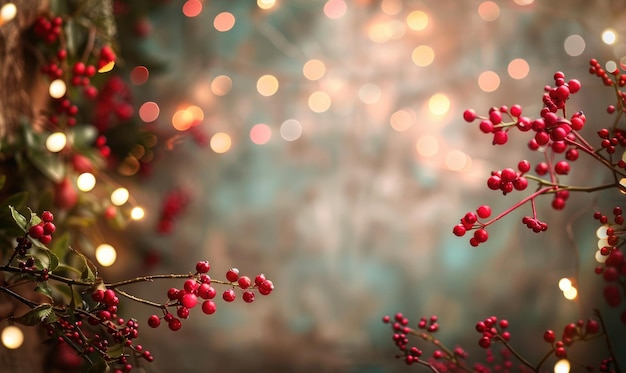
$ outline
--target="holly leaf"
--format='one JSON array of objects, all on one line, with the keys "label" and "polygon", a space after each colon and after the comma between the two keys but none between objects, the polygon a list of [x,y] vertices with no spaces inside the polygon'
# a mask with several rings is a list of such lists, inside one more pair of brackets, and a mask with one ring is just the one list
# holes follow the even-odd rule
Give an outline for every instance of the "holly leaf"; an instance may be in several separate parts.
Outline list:
[{"label": "holly leaf", "polygon": [[52,300],[52,289],[48,283],[46,282],[41,282],[40,284],[39,282],[35,288],[35,292],[41,293],[42,294],[48,297]]},{"label": "holly leaf", "polygon": [[[83,271],[82,269],[80,279],[86,281],[94,282],[96,278],[95,270],[95,266],[89,260],[86,256],[79,252],[69,247],[70,252],[71,251],[81,259],[84,265]],[[94,270],[91,269],[93,265]]]},{"label": "holly leaf", "polygon": [[27,312],[23,316],[15,317],[11,318],[11,320],[25,326],[33,326],[45,322],[51,323],[57,321],[58,321],[58,317],[54,313],[52,309],[52,305],[48,303],[44,303],[37,306]]},{"label": "holly leaf", "polygon": [[52,254],[53,254],[60,260],[64,260],[69,250],[69,242],[70,238],[68,232],[64,232],[61,236],[57,237],[56,238],[53,245],[50,249]]},{"label": "holly leaf", "polygon": [[16,224],[25,232],[27,231],[27,226],[28,222],[26,218],[22,215],[11,205],[8,206],[11,212],[11,215]]}]

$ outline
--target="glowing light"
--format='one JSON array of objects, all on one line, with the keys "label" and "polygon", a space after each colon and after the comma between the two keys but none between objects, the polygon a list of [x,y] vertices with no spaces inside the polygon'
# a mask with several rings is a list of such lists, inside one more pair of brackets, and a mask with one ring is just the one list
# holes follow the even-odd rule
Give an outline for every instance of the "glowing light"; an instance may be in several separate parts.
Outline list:
[{"label": "glowing light", "polygon": [[603,31],[602,36],[601,35],[602,40],[605,44],[610,45],[614,44],[617,40],[617,33],[612,29],[605,29],[607,30]]},{"label": "glowing light", "polygon": [[361,101],[366,104],[373,104],[379,101],[381,97],[381,92],[380,88],[376,85],[371,83],[369,83],[362,86],[359,90],[358,94]]},{"label": "glowing light", "polygon": [[577,296],[577,289],[573,286],[568,289],[564,291],[563,292],[564,297],[569,300],[574,300]]},{"label": "glowing light", "polygon": [[422,11],[417,10],[410,13],[409,14],[406,19],[406,22],[409,28],[416,31],[420,31],[425,29],[428,25],[429,21],[429,17],[428,14]]},{"label": "glowing light", "polygon": [[508,64],[507,71],[511,78],[519,80],[525,78],[529,74],[530,68],[528,62],[522,58],[518,58],[513,60]]},{"label": "glowing light", "polygon": [[415,119],[415,113],[409,109],[402,109],[393,113],[390,118],[390,124],[393,129],[399,132],[405,131],[411,127],[414,123]]},{"label": "glowing light", "polygon": [[204,119],[204,114],[203,110],[199,107],[194,105],[191,105],[185,109],[187,110],[185,111],[189,112],[192,118],[192,124],[194,125],[199,123],[203,121]]},{"label": "glowing light", "polygon": [[277,91],[279,87],[279,83],[276,77],[272,75],[263,75],[258,79],[257,84],[257,90],[261,95],[266,97],[274,95]]},{"label": "glowing light", "polygon": [[326,111],[330,108],[331,103],[331,99],[329,95],[325,92],[320,91],[316,91],[309,96],[308,103],[309,108],[314,112],[318,113],[322,113]]},{"label": "glowing light", "polygon": [[52,152],[58,152],[64,149],[66,145],[67,139],[65,134],[61,132],[55,132],[50,134],[46,140],[45,144],[47,149]]},{"label": "glowing light", "polygon": [[62,98],[65,94],[67,90],[67,89],[66,85],[64,81],[60,79],[56,79],[51,82],[49,86],[49,93],[52,98]]},{"label": "glowing light", "polygon": [[579,56],[584,52],[586,45],[585,41],[582,36],[574,34],[567,37],[564,42],[564,49],[566,53],[570,56]]},{"label": "glowing light", "polygon": [[124,205],[128,200],[130,196],[129,191],[125,188],[121,187],[114,190],[111,194],[110,199],[113,205],[120,206]]},{"label": "glowing light", "polygon": [[307,61],[303,67],[303,74],[308,80],[315,81],[320,79],[326,74],[326,69],[325,64],[321,61],[317,59],[312,59]]},{"label": "glowing light", "polygon": [[602,225],[604,226],[600,226],[596,231],[596,235],[598,239],[606,239],[608,236],[607,232],[608,228],[608,225]]},{"label": "glowing light", "polygon": [[605,66],[605,70],[610,73],[614,73],[618,68],[617,67],[617,63],[614,61],[610,60],[606,62]]},{"label": "glowing light", "polygon": [[182,10],[183,14],[187,17],[191,17],[190,18],[198,16],[202,11],[202,2],[198,0],[189,0],[184,3]]},{"label": "glowing light", "polygon": [[16,15],[17,11],[17,7],[12,3],[5,3],[0,9],[0,24],[2,24],[11,21]]},{"label": "glowing light", "polygon": [[96,183],[96,179],[94,175],[90,173],[86,172],[81,174],[77,177],[76,183],[77,187],[80,191],[86,192],[90,191],[95,187]]},{"label": "glowing light", "polygon": [[412,55],[412,59],[415,65],[422,67],[431,65],[434,60],[435,55],[434,51],[430,46],[426,45],[420,45],[413,50]]},{"label": "glowing light", "polygon": [[393,21],[386,22],[383,26],[384,32],[388,39],[398,39],[403,37],[405,33],[405,24],[398,20],[391,20]]},{"label": "glowing light", "polygon": [[287,141],[294,141],[301,137],[302,131],[302,127],[300,122],[294,119],[288,119],[281,124],[280,129],[280,133],[282,138]]},{"label": "glowing light", "polygon": [[447,168],[452,171],[462,171],[468,169],[471,162],[471,158],[464,153],[458,150],[453,150],[447,153],[445,157],[444,162]]},{"label": "glowing light", "polygon": [[561,278],[558,283],[558,286],[560,290],[564,292],[571,288],[572,287],[572,283],[570,279],[568,278]]},{"label": "glowing light", "polygon": [[626,194],[626,178],[621,178],[619,182],[620,186],[621,186],[620,191],[622,194]]},{"label": "glowing light", "polygon": [[533,0],[514,0],[514,3],[521,6],[524,6],[532,4],[535,1]]},{"label": "glowing light", "polygon": [[175,112],[172,117],[172,124],[174,128],[180,131],[184,131],[188,129],[192,126],[194,118],[191,112],[186,109],[182,109]]},{"label": "glowing light", "polygon": [[217,15],[214,20],[214,26],[217,31],[224,32],[231,30],[234,26],[236,20],[233,14],[229,12],[222,12]]},{"label": "glowing light", "polygon": [[431,135],[422,135],[418,140],[416,144],[416,149],[419,154],[426,157],[431,157],[437,154],[439,150],[439,144],[438,139]]},{"label": "glowing light", "polygon": [[225,96],[231,91],[232,87],[232,82],[231,78],[225,75],[219,75],[213,79],[210,86],[211,92],[217,96]]},{"label": "glowing light", "polygon": [[270,9],[275,5],[276,1],[274,0],[257,0],[257,5],[260,9],[264,9],[265,10]]},{"label": "glowing light", "polygon": [[428,106],[431,113],[435,115],[444,115],[449,111],[450,107],[450,103],[449,98],[445,95],[441,93],[437,93],[432,96],[431,97],[428,102]]},{"label": "glowing light", "polygon": [[96,259],[100,265],[107,267],[113,265],[117,258],[117,253],[114,247],[108,244],[101,244],[96,248],[95,253]]},{"label": "glowing light", "polygon": [[115,64],[115,61],[110,61],[98,69],[98,73],[105,73],[110,71],[114,68]]},{"label": "glowing light", "polygon": [[492,71],[485,71],[479,75],[478,84],[479,88],[485,92],[492,92],[498,89],[500,83],[500,79],[498,74]]},{"label": "glowing light", "polygon": [[219,154],[227,152],[231,147],[232,142],[231,137],[227,134],[222,132],[218,132],[213,135],[210,140],[210,146],[213,151]]},{"label": "glowing light", "polygon": [[324,6],[323,11],[326,16],[331,19],[338,19],[344,16],[347,10],[347,4],[342,0],[328,0]]},{"label": "glowing light", "polygon": [[130,80],[132,84],[137,85],[141,85],[147,82],[147,81],[149,77],[149,70],[144,66],[136,66],[131,70],[130,75]]},{"label": "glowing light", "polygon": [[260,123],[253,126],[250,131],[250,138],[253,143],[258,145],[262,145],[267,143],[271,139],[272,133],[271,129],[268,125]]},{"label": "glowing light", "polygon": [[146,123],[153,122],[158,119],[160,113],[160,109],[158,105],[154,102],[149,101],[141,105],[139,109],[139,116],[142,121]]},{"label": "glowing light", "polygon": [[381,9],[385,14],[390,15],[395,15],[399,14],[402,10],[403,6],[402,1],[398,0],[383,0],[381,3]]},{"label": "glowing light", "polygon": [[0,337],[3,345],[9,349],[15,349],[19,348],[23,344],[24,338],[23,332],[18,327],[10,325],[4,328]]},{"label": "glowing light", "polygon": [[377,43],[383,43],[389,40],[390,38],[384,23],[379,22],[371,25],[368,30],[368,35],[371,40]]},{"label": "glowing light", "polygon": [[500,8],[495,2],[491,1],[484,1],[479,5],[478,9],[478,13],[481,18],[485,21],[489,22],[494,21],[499,17],[500,13]]},{"label": "glowing light", "polygon": [[144,209],[138,206],[137,206],[133,208],[132,208],[130,213],[131,219],[135,220],[139,220],[145,217],[145,213]]},{"label": "glowing light", "polygon": [[608,246],[608,239],[606,238],[602,238],[604,239],[599,239],[597,243],[597,249],[600,249],[606,246]]},{"label": "glowing light", "polygon": [[604,263],[608,259],[608,255],[602,255],[601,250],[597,250],[595,254],[595,258],[598,263]]},{"label": "glowing light", "polygon": [[561,359],[556,362],[554,366],[554,373],[569,373],[570,371],[570,364],[568,360],[566,359]]}]

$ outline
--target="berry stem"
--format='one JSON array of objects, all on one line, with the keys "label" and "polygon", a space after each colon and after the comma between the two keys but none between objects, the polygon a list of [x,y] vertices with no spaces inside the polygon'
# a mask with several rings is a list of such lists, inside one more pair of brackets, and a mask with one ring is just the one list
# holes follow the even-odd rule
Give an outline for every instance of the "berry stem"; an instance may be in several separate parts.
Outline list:
[{"label": "berry stem", "polygon": [[524,198],[492,219],[487,222],[482,224],[482,228],[488,226],[510,213],[524,204],[529,201],[531,201],[538,196],[542,194],[547,193],[557,188],[555,186],[551,186],[544,188],[540,189]]},{"label": "berry stem", "polygon": [[[499,335],[496,336],[504,345],[521,363],[529,368],[534,372],[538,372],[540,364],[536,367],[535,367],[518,353],[506,340]],[[542,363],[545,359],[545,358],[540,362]]]},{"label": "berry stem", "polygon": [[119,289],[115,289],[116,292],[123,296],[136,302],[148,305],[159,308],[163,308],[167,306],[166,304],[161,304],[137,297],[133,295]]},{"label": "berry stem", "polygon": [[[431,335],[426,333],[420,332],[416,330],[411,328],[408,333],[419,337],[426,341],[431,343],[444,352],[448,360],[455,364],[459,368],[469,373],[473,372],[465,366],[461,364],[455,356],[455,354],[438,340]],[[432,365],[426,362],[427,367],[428,365],[434,372],[438,371]]]},{"label": "berry stem", "polygon": [[609,353],[613,361],[614,365],[614,371],[617,373],[621,373],[621,369],[617,359],[611,342],[608,334],[604,320],[600,311],[594,308],[593,310],[594,314],[598,317],[605,339]]},{"label": "berry stem", "polygon": [[39,304],[30,300],[29,300],[7,288],[3,286],[0,286],[0,291],[5,293],[21,302],[22,303],[32,308],[39,306]]},{"label": "berry stem", "polygon": [[553,183],[541,178],[537,177],[533,175],[525,175],[526,178],[533,180],[540,184],[540,186],[550,186],[552,190],[544,193],[549,193],[556,192],[558,188],[558,190],[567,190],[577,192],[585,192],[589,193],[594,192],[601,190],[619,187],[619,183],[614,183],[599,185],[592,187],[586,187],[565,185],[556,183]]},{"label": "berry stem", "polygon": [[[194,274],[190,272],[186,274],[164,274],[143,276],[118,282],[106,284],[105,285],[106,288],[119,290],[115,288],[135,283],[146,282],[151,282],[157,279],[170,279],[189,278],[193,278]],[[238,286],[236,282],[231,282],[211,279],[211,283],[215,283],[223,285],[227,285]]]}]

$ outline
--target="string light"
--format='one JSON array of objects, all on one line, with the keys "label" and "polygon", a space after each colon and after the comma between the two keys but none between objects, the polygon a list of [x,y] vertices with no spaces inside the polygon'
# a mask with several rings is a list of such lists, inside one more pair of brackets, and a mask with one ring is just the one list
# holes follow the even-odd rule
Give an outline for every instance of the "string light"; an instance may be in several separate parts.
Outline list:
[{"label": "string light", "polygon": [[419,10],[417,10],[410,13],[409,14],[406,19],[406,22],[409,28],[415,31],[422,31],[427,27],[429,23],[429,19],[428,14]]},{"label": "string light", "polygon": [[432,95],[428,102],[428,106],[431,113],[438,116],[446,114],[450,108],[450,103],[449,99],[446,95],[441,93],[437,93],[437,94]]},{"label": "string light", "polygon": [[88,173],[83,173],[78,176],[76,181],[77,187],[80,191],[86,192],[90,191],[95,187],[96,183],[96,179],[94,175],[90,173],[86,172]]},{"label": "string light", "polygon": [[107,63],[100,68],[98,69],[98,73],[105,73],[110,71],[114,68],[115,64],[115,61],[111,61]]},{"label": "string light", "polygon": [[579,56],[584,52],[586,45],[585,41],[582,36],[575,34],[567,37],[564,42],[564,49],[566,53],[570,56]]},{"label": "string light", "polygon": [[60,79],[55,79],[50,83],[49,88],[49,93],[51,97],[57,99],[61,98],[66,94],[67,88],[67,87],[64,81]]},{"label": "string light", "polygon": [[100,265],[108,267],[114,264],[117,258],[117,253],[114,247],[108,244],[101,244],[96,248],[95,253],[96,259]]},{"label": "string light", "polygon": [[147,82],[147,81],[149,77],[149,70],[144,66],[137,66],[132,69],[130,73],[129,78],[132,84],[137,85],[141,85]]},{"label": "string light", "polygon": [[572,287],[572,283],[570,279],[568,278],[561,278],[558,283],[559,289],[564,292],[565,291],[566,291]]},{"label": "string light", "polygon": [[309,97],[308,104],[309,108],[314,112],[318,113],[322,113],[326,111],[330,108],[331,104],[331,99],[329,95],[325,92],[317,91],[312,93]]},{"label": "string light", "polygon": [[210,146],[213,151],[219,154],[225,153],[231,148],[232,142],[231,137],[227,134],[222,132],[218,132],[211,137],[210,142]]},{"label": "string light", "polygon": [[139,116],[142,121],[146,123],[150,123],[156,121],[158,118],[160,113],[160,109],[157,103],[149,101],[141,105],[139,109]]},{"label": "string light", "polygon": [[54,132],[47,137],[45,144],[46,148],[51,152],[59,152],[65,148],[67,141],[66,135],[61,132]]},{"label": "string light", "polygon": [[530,71],[530,67],[528,63],[524,58],[518,58],[513,60],[508,64],[507,71],[511,78],[518,80],[523,79],[528,75]]},{"label": "string light", "polygon": [[601,37],[603,42],[608,45],[610,45],[614,44],[617,40],[617,33],[612,29],[608,29],[604,30]]},{"label": "string light", "polygon": [[431,157],[437,154],[439,150],[439,142],[435,136],[429,135],[422,135],[418,140],[416,144],[416,149],[419,154],[425,157]]},{"label": "string light", "polygon": [[303,74],[308,80],[315,81],[320,79],[325,75],[326,69],[325,64],[321,60],[315,59],[311,59],[306,62],[303,67]]},{"label": "string light", "polygon": [[479,5],[478,10],[479,16],[485,21],[489,22],[494,21],[499,17],[500,13],[500,8],[495,2],[491,1],[484,1]]},{"label": "string light", "polygon": [[125,188],[121,187],[114,190],[111,194],[110,199],[113,204],[117,206],[121,206],[125,204],[128,200],[130,196],[129,191]]},{"label": "string light", "polygon": [[561,359],[556,362],[554,366],[554,373],[569,373],[570,371],[570,364],[568,360],[566,359]]},{"label": "string light", "polygon": [[202,6],[203,8],[202,2],[198,0],[187,0],[183,5],[182,11],[185,16],[191,18],[198,16],[202,11]]},{"label": "string light", "polygon": [[425,67],[431,65],[434,60],[435,56],[434,49],[427,45],[420,45],[413,50],[412,55],[412,60],[414,64],[421,67]]},{"label": "string light", "polygon": [[294,119],[288,119],[281,124],[280,129],[280,133],[282,138],[287,141],[294,141],[301,137],[302,131],[302,127],[300,122]]},{"label": "string light", "polygon": [[276,2],[275,0],[257,0],[257,6],[261,9],[267,10],[270,9],[275,6]]},{"label": "string light", "polygon": [[260,123],[253,126],[250,131],[250,138],[253,143],[258,145],[262,145],[267,143],[271,139],[272,133],[271,129],[268,125]]},{"label": "string light", "polygon": [[478,84],[479,88],[485,92],[493,92],[499,88],[500,82],[500,78],[498,74],[492,71],[485,71],[479,75]]},{"label": "string light", "polygon": [[257,91],[263,96],[269,97],[275,94],[279,88],[279,84],[278,80],[275,76],[271,75],[262,75],[257,81]]},{"label": "string light", "polygon": [[568,289],[564,291],[563,290],[564,297],[568,300],[572,300],[576,299],[577,295],[577,289],[573,286]]},{"label": "string light", "polygon": [[136,220],[140,220],[144,218],[145,214],[145,213],[144,209],[138,206],[132,208],[130,213],[131,219]]},{"label": "string light", "polygon": [[23,332],[18,327],[10,325],[4,328],[0,337],[2,343],[6,348],[11,349],[15,349],[19,348],[23,344],[24,338]]},{"label": "string light", "polygon": [[232,87],[232,82],[231,78],[225,75],[220,75],[215,77],[212,81],[210,86],[211,92],[217,96],[225,96],[231,91]]},{"label": "string light", "polygon": [[1,25],[14,19],[17,13],[17,7],[12,3],[5,3],[0,9],[0,25]]},{"label": "string light", "polygon": [[214,19],[214,26],[217,31],[224,32],[231,30],[234,26],[236,20],[233,14],[229,12],[222,12],[217,15]]},{"label": "string light", "polygon": [[324,6],[323,11],[326,16],[331,19],[338,19],[344,16],[347,10],[347,4],[342,0],[328,0]]}]

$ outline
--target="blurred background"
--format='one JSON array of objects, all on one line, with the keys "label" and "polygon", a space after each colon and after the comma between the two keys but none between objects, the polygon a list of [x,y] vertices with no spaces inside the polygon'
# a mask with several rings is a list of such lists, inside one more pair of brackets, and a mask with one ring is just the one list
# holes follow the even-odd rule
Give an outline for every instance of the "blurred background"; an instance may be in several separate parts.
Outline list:
[{"label": "blurred background", "polygon": [[[394,372],[408,369],[396,355],[389,328],[380,317],[402,311],[415,324],[421,316],[438,315],[441,340],[452,348],[459,343],[480,361],[486,354],[478,345],[474,323],[494,314],[511,322],[511,343],[531,361],[538,362],[549,347],[542,340],[543,332],[592,315],[592,308],[603,305],[598,279],[594,276],[597,222],[591,217],[597,207],[612,207],[619,195],[573,195],[564,212],[550,210],[551,198],[540,199],[540,218],[551,225],[547,233],[534,234],[519,222],[532,211],[525,205],[489,228],[490,240],[476,249],[451,231],[465,213],[487,203],[497,215],[530,192],[518,192],[504,196],[485,187],[490,171],[515,166],[520,159],[542,160],[526,150],[527,136],[512,130],[508,145],[491,146],[492,138],[462,119],[464,109],[473,108],[482,116],[493,106],[521,104],[527,116],[538,117],[543,89],[557,70],[581,81],[583,89],[568,102],[569,114],[583,109],[587,117],[586,135],[612,123],[605,106],[614,102],[613,92],[587,72],[590,58],[626,65],[626,2],[621,0],[496,0],[492,1],[368,0],[271,0],[225,1],[173,0],[121,17],[118,26],[122,74],[131,84],[137,114],[144,125],[168,138],[166,149],[137,182],[132,164],[125,171],[131,196],[145,209],[146,216],[123,233],[105,236],[118,250],[117,261],[101,273],[119,279],[147,273],[183,273],[193,270],[197,260],[209,259],[213,278],[222,278],[231,266],[252,277],[263,271],[277,286],[269,297],[258,297],[254,304],[218,302],[217,313],[209,317],[194,309],[180,331],[142,328],[142,341],[157,359],[145,367],[148,372],[264,371],[323,372]],[[564,182],[594,186],[607,176],[582,156]],[[163,301],[167,287],[156,283],[132,288],[134,294]],[[575,299],[567,300],[557,285],[562,277],[571,278],[579,290]],[[592,343],[574,354],[597,363],[603,357]],[[120,310],[145,320],[154,310],[139,305]],[[606,319],[618,320],[618,311],[606,310]],[[616,335],[624,334],[623,324],[616,323]],[[616,349],[626,352],[618,336]]]}]

